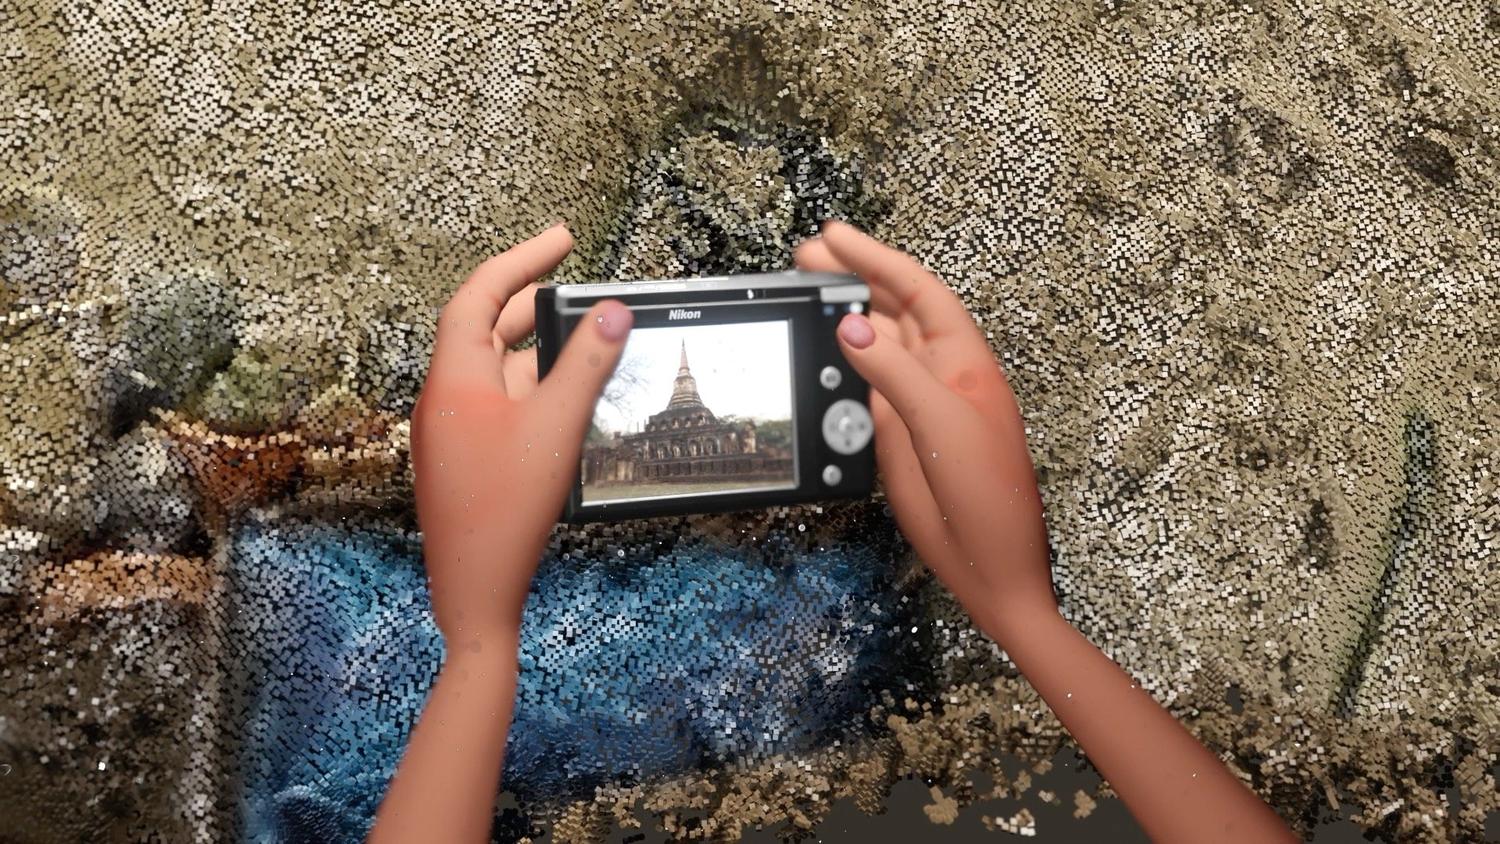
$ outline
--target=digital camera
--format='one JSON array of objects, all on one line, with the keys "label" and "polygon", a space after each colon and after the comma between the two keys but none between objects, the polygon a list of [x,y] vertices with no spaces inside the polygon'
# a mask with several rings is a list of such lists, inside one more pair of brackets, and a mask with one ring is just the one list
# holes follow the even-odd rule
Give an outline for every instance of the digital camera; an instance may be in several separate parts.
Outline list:
[{"label": "digital camera", "polygon": [[539,375],[546,377],[566,340],[592,305],[604,299],[618,299],[633,312],[634,323],[620,360],[595,409],[562,520],[585,522],[738,510],[823,499],[867,496],[874,485],[873,424],[868,407],[868,385],[846,361],[835,339],[836,326],[845,313],[864,313],[870,299],[867,285],[852,274],[793,271],[690,279],[660,279],[621,283],[544,285],[536,293],[536,326]]}]

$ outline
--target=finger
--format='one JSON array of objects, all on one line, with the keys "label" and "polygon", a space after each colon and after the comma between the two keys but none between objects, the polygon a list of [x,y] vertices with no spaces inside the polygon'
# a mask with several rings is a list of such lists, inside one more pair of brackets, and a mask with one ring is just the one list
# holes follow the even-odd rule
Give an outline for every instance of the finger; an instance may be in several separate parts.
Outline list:
[{"label": "finger", "polygon": [[539,285],[533,281],[512,295],[505,304],[494,327],[494,345],[497,351],[503,351],[525,339],[535,328],[535,295]]},{"label": "finger", "polygon": [[897,318],[893,318],[877,310],[873,310],[868,315],[877,332],[894,340],[914,352],[924,348],[919,336],[920,332],[910,314],[903,314]]},{"label": "finger", "polygon": [[497,321],[508,299],[518,290],[555,267],[571,249],[573,241],[564,224],[559,224],[538,235],[484,261],[459,288],[442,310],[428,379],[436,377],[446,381],[484,383],[503,388],[503,375],[496,356],[493,335]]},{"label": "finger", "polygon": [[[794,261],[800,269],[817,272],[854,273],[845,264],[835,257],[821,238],[815,237],[803,242],[794,251]],[[900,313],[900,303],[890,291],[871,286],[871,310],[895,317]]]},{"label": "finger", "polygon": [[941,425],[946,412],[955,410],[962,402],[912,354],[891,336],[875,329],[874,324],[864,316],[849,313],[839,324],[837,332],[839,345],[846,359],[870,385],[888,400],[913,434],[918,434],[930,424]]},{"label": "finger", "polygon": [[586,313],[565,344],[547,377],[539,383],[532,397],[556,423],[558,441],[553,443],[554,449],[576,456],[592,418],[595,406],[605,384],[614,372],[633,322],[633,313],[617,300],[606,300],[596,304]]},{"label": "finger", "polygon": [[994,465],[992,458],[998,434],[969,402],[949,389],[908,350],[876,332],[867,318],[852,314],[844,316],[837,331],[839,345],[849,363],[891,404],[907,428],[915,454],[930,491],[957,536],[962,528],[959,520],[982,526],[982,518],[976,515],[988,504],[972,484],[986,480],[972,469],[972,464]]},{"label": "finger", "polygon": [[533,394],[538,384],[537,352],[535,346],[524,350],[506,352],[502,360],[502,366],[507,394],[510,398],[519,400],[527,398]]},{"label": "finger", "polygon": [[902,331],[897,321],[885,314],[877,312],[872,312],[868,316],[872,324],[878,333],[884,336],[889,337],[898,342],[902,342]]},{"label": "finger", "polygon": [[[900,528],[920,557],[929,564],[950,558],[956,552],[941,513],[931,493],[918,461],[905,425],[888,400],[872,388],[870,401],[875,430],[876,457],[886,495]],[[799,268],[815,271],[849,272],[817,239],[802,243],[794,255]],[[901,343],[901,329],[894,319],[882,313],[872,312],[869,319],[876,331],[894,343]]]},{"label": "finger", "polygon": [[[909,348],[913,348],[920,342],[921,332],[911,314],[902,312],[900,304],[890,291],[876,287],[871,287],[870,317],[876,324],[877,330],[884,330]],[[833,255],[819,237],[802,242],[794,252],[794,260],[801,270],[850,273],[849,269]]]},{"label": "finger", "polygon": [[849,269],[836,259],[818,237],[812,237],[799,244],[793,251],[794,264],[800,269],[816,272],[851,273]]},{"label": "finger", "polygon": [[967,334],[972,330],[977,339],[977,330],[961,300],[942,282],[912,257],[871,237],[854,227],[836,220],[823,223],[821,239],[833,256],[867,281],[872,290],[872,303],[875,290],[886,292],[895,302],[895,311],[885,311],[893,316],[909,312],[915,319],[923,340],[930,340],[943,336]]},{"label": "finger", "polygon": [[876,458],[884,490],[899,527],[921,559],[929,565],[940,565],[950,562],[958,553],[941,511],[932,495],[904,423],[886,398],[873,388],[870,396],[871,412],[874,421]]}]

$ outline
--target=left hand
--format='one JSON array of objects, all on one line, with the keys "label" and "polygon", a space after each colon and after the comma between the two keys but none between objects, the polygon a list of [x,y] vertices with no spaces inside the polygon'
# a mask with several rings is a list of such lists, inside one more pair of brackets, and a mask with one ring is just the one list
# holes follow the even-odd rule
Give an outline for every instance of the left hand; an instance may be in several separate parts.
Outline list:
[{"label": "left hand", "polygon": [[529,585],[579,466],[581,447],[599,395],[617,364],[633,321],[632,313],[616,299],[595,304],[575,330],[546,379],[538,383],[535,350],[507,351],[534,330],[535,279],[553,269],[572,248],[573,238],[562,223],[480,264],[441,311],[431,365],[412,415],[411,447],[416,503],[434,615],[451,654],[458,646],[475,650],[494,637],[515,637]]}]

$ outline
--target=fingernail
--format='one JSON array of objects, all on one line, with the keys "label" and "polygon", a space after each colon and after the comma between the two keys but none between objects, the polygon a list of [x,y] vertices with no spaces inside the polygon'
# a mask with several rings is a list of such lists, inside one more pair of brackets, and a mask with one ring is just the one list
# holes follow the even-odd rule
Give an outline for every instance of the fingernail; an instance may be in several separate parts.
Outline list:
[{"label": "fingernail", "polygon": [[555,220],[545,229],[539,232],[537,236],[540,236],[560,227],[566,227],[566,221],[560,218]]},{"label": "fingernail", "polygon": [[617,301],[611,300],[602,304],[595,318],[598,332],[601,337],[610,342],[618,342],[627,335],[633,324],[633,314],[628,307]]},{"label": "fingernail", "polygon": [[848,314],[840,322],[837,330],[840,337],[851,346],[857,349],[864,349],[871,345],[875,339],[875,332],[872,325],[866,317],[856,314]]}]

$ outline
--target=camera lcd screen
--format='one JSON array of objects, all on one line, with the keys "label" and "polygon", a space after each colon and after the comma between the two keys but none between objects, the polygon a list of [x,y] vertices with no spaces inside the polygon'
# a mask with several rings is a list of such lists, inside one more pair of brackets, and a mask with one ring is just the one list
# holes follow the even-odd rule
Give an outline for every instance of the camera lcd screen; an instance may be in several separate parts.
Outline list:
[{"label": "camera lcd screen", "polygon": [[796,487],[796,453],[789,321],[777,320],[723,324],[649,327],[632,329],[618,366],[597,405],[581,458],[581,501],[584,506],[621,502]]}]

